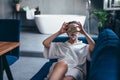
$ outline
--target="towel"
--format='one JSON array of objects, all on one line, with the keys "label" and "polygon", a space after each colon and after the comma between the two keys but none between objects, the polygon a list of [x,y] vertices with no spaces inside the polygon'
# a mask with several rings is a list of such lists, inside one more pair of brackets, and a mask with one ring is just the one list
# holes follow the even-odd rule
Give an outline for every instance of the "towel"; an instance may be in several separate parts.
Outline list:
[{"label": "towel", "polygon": [[26,13],[26,19],[30,20],[34,19],[34,15],[35,9],[29,9],[31,10],[27,10]]}]

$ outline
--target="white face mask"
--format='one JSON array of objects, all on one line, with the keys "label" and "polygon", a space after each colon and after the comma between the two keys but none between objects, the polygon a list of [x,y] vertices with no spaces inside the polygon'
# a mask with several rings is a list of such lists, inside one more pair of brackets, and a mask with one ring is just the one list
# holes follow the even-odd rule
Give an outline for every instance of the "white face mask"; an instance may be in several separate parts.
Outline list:
[{"label": "white face mask", "polygon": [[78,39],[79,33],[80,32],[69,32],[71,33],[67,33],[69,37],[73,40]]}]

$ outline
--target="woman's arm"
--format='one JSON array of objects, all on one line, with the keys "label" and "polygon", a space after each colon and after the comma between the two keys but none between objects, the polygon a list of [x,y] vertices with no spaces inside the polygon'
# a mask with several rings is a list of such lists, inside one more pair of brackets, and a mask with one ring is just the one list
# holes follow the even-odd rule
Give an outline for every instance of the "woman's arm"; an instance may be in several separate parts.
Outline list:
[{"label": "woman's arm", "polygon": [[84,34],[89,44],[89,48],[90,52],[92,52],[94,48],[95,44],[94,40],[88,35],[88,32],[87,34],[85,30]]},{"label": "woman's arm", "polygon": [[49,37],[43,41],[43,45],[47,48],[49,48],[52,41],[58,36],[66,32],[66,25],[68,24],[64,22],[60,30]]},{"label": "woman's arm", "polygon": [[80,30],[81,28],[80,33],[83,34],[86,38],[88,42],[89,46],[89,48],[90,52],[92,52],[94,48],[95,44],[94,40],[93,40],[83,28],[80,22],[77,23],[80,25]]}]

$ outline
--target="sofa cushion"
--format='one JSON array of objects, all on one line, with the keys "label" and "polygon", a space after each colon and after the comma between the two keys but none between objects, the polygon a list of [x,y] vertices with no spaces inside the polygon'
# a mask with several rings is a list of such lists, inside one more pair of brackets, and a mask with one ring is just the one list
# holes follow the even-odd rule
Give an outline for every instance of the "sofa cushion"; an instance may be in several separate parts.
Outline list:
[{"label": "sofa cushion", "polygon": [[54,63],[52,62],[48,61],[50,62],[46,62],[40,70],[29,80],[44,80],[44,79],[47,75],[49,72],[50,66]]},{"label": "sofa cushion", "polygon": [[90,65],[90,69],[89,73],[88,80],[117,80],[118,76],[117,73],[118,75],[118,66],[119,62],[118,64],[119,58],[118,60],[119,51],[120,39],[118,37],[112,30],[108,29],[105,29],[101,32],[100,33],[98,37],[98,41],[97,39],[96,45],[93,52],[92,56],[92,60]]}]

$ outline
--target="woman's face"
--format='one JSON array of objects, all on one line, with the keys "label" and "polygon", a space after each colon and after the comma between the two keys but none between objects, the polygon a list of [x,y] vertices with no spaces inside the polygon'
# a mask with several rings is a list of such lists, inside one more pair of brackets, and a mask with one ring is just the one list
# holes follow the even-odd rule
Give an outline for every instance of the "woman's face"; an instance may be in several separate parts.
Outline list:
[{"label": "woman's face", "polygon": [[70,25],[69,23],[67,30],[67,34],[70,38],[74,40],[77,39],[80,33],[79,31],[80,31],[79,25],[75,23],[71,23]]}]

